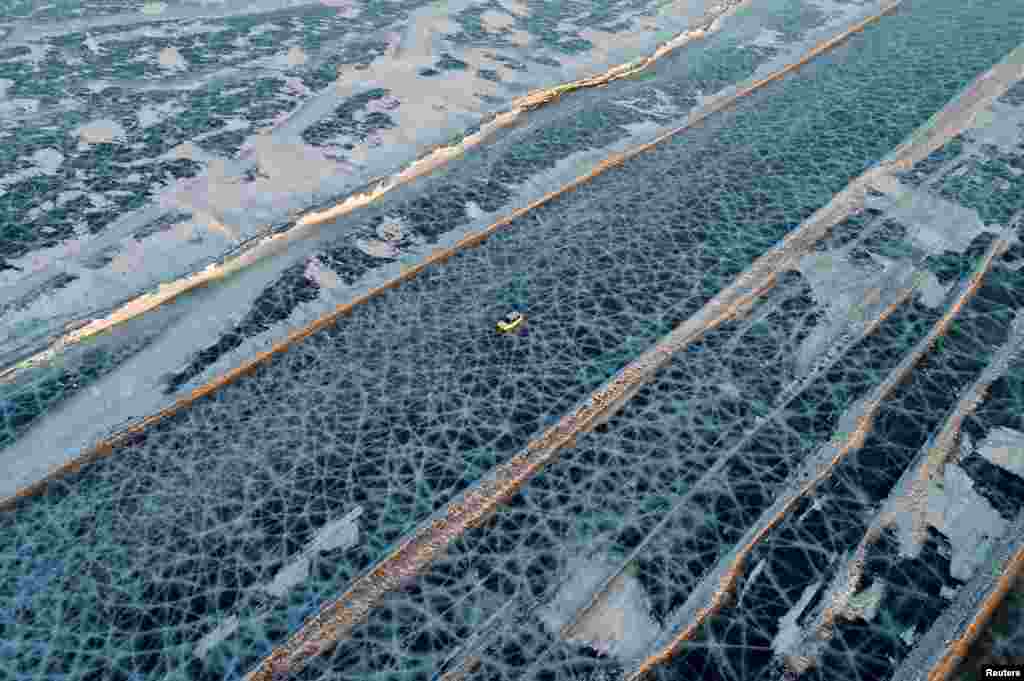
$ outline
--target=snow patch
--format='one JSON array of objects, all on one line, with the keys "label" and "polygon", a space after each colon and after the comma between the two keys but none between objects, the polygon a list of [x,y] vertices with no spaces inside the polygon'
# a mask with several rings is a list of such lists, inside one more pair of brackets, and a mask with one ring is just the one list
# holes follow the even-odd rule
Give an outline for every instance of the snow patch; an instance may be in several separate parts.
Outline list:
[{"label": "snow patch", "polygon": [[400,251],[395,244],[389,242],[372,239],[357,239],[355,245],[363,253],[372,257],[392,259],[398,257]]},{"label": "snow patch", "polygon": [[[624,660],[631,660],[642,657],[649,644],[657,638],[661,629],[652,618],[649,600],[640,583],[635,577],[625,573],[615,578],[605,593],[584,616],[577,621],[569,640],[585,645],[603,655],[612,655]],[[610,564],[590,559],[579,559],[570,566],[569,577],[553,601],[541,611],[541,621],[553,635],[560,635],[561,631],[587,603],[594,592],[613,570]]]},{"label": "snow patch", "polygon": [[64,161],[64,155],[55,149],[49,148],[36,151],[32,157],[39,171],[44,174],[51,175],[55,174]]},{"label": "snow patch", "polygon": [[289,591],[307,578],[310,572],[310,561],[308,557],[302,556],[279,570],[270,584],[264,586],[263,590],[267,593],[277,598],[281,598]]},{"label": "snow patch", "polygon": [[109,119],[101,119],[86,124],[78,128],[73,131],[79,138],[82,143],[87,144],[94,144],[113,143],[124,138],[126,133],[122,126],[116,121]]},{"label": "snow patch", "polygon": [[396,242],[402,239],[406,234],[407,230],[405,229],[401,220],[396,218],[388,218],[377,228],[377,234],[380,239],[390,242]]},{"label": "snow patch", "polygon": [[148,104],[141,107],[136,115],[139,122],[140,127],[145,128],[158,124],[167,118],[174,115],[185,111],[185,108],[178,105],[173,102],[166,102],[159,105],[152,105]]},{"label": "snow patch", "polygon": [[993,101],[989,108],[984,109],[976,114],[974,120],[974,126],[970,132],[970,138],[975,144],[986,145],[992,145],[1005,152],[1012,153],[1016,152],[1020,143],[1022,125],[1024,125],[1024,108],[1003,103],[998,101]]},{"label": "snow patch", "polygon": [[779,620],[779,630],[772,642],[772,649],[780,656],[790,655],[797,647],[802,639],[801,632],[802,630],[798,622],[808,605],[820,588],[822,582],[818,581],[807,586],[796,604],[784,615]]},{"label": "snow patch", "polygon": [[492,9],[488,9],[480,15],[480,21],[483,28],[490,33],[500,33],[507,29],[511,29],[515,23],[515,17],[509,14]]},{"label": "snow patch", "polygon": [[338,16],[351,19],[356,17],[360,14],[360,10],[354,0],[320,0],[322,5],[338,9]]},{"label": "snow patch", "polygon": [[978,453],[988,461],[1019,477],[1024,478],[1024,433],[1007,427],[999,427],[992,430],[978,448]]},{"label": "snow patch", "polygon": [[328,523],[321,528],[309,546],[308,551],[318,553],[339,549],[346,549],[352,547],[358,542],[359,534],[359,527],[357,521],[363,514],[363,508],[358,506],[344,517]]},{"label": "snow patch", "polygon": [[749,45],[759,47],[774,47],[783,43],[784,35],[777,31],[765,28],[761,28],[756,37],[750,41]]},{"label": "snow patch", "polygon": [[101,55],[102,49],[98,40],[92,35],[87,33],[86,38],[84,42],[85,46],[95,55]]},{"label": "snow patch", "polygon": [[978,212],[928,192],[912,189],[893,179],[890,185],[883,188],[887,196],[881,197],[869,196],[865,203],[867,208],[883,210],[890,217],[904,224],[908,229],[908,236],[912,243],[931,254],[940,254],[944,252],[963,253],[977,236],[992,230],[985,226]]},{"label": "snow patch", "polygon": [[929,271],[920,274],[919,279],[919,285],[920,299],[923,304],[932,309],[936,309],[942,305],[949,290],[953,287],[953,283],[943,286],[935,274]]},{"label": "snow patch", "polygon": [[240,621],[237,615],[231,615],[218,624],[216,628],[201,639],[194,652],[195,658],[204,659],[214,647],[228,638],[239,628]]},{"label": "snow patch", "polygon": [[0,197],[4,194],[5,187],[39,175],[55,175],[64,160],[64,155],[55,149],[47,148],[36,151],[31,157],[34,164],[33,167],[0,178]]},{"label": "snow patch", "polygon": [[[0,115],[13,117],[29,115],[38,113],[39,109],[39,101],[34,99],[26,98],[15,98],[4,101],[0,101]],[[0,98],[4,94],[0,92]]]},{"label": "snow patch", "polygon": [[318,258],[310,257],[307,263],[304,273],[305,278],[323,288],[332,289],[338,288],[341,284],[340,279],[336,273],[321,264]]},{"label": "snow patch", "polygon": [[273,60],[275,65],[280,68],[293,68],[301,66],[307,62],[308,58],[306,54],[301,47],[294,46],[289,49],[287,53],[278,55]]},{"label": "snow patch", "polygon": [[161,67],[168,69],[186,69],[188,65],[186,60],[180,53],[176,47],[170,46],[160,51],[158,55],[158,61]]},{"label": "snow patch", "polygon": [[966,582],[986,558],[994,540],[1005,532],[1006,522],[1000,515],[975,488],[969,475],[959,465],[946,465],[942,485],[934,484],[928,497],[928,522],[948,538],[952,547],[950,575],[958,580]]},{"label": "snow patch", "polygon": [[[271,582],[262,586],[261,590],[277,599],[282,599],[289,591],[308,577],[310,573],[312,559],[316,554],[341,548],[346,549],[352,547],[358,542],[359,534],[358,520],[363,513],[363,508],[358,506],[341,518],[330,522],[320,529],[316,536],[302,551],[297,558],[279,570]],[[231,615],[220,622],[217,627],[205,635],[196,646],[194,654],[198,659],[204,659],[215,646],[235,633],[240,626],[240,618],[236,615]]]}]

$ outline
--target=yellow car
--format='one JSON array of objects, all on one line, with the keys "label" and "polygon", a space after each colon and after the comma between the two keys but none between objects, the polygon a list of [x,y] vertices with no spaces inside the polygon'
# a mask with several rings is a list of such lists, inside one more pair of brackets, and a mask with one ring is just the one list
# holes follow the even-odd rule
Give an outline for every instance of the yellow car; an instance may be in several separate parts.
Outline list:
[{"label": "yellow car", "polygon": [[512,333],[520,329],[525,322],[525,316],[519,312],[513,311],[504,318],[496,323],[496,329],[497,333]]}]

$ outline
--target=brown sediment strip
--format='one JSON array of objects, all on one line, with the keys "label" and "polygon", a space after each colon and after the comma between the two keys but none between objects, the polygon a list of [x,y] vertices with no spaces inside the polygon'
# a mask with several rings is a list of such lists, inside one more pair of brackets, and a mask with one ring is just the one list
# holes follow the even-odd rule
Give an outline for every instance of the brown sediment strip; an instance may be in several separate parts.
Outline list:
[{"label": "brown sediment strip", "polygon": [[712,9],[698,22],[698,27],[680,35],[662,45],[651,55],[616,67],[600,75],[574,81],[554,87],[532,92],[513,101],[513,108],[522,111],[530,111],[555,101],[563,95],[576,90],[603,87],[617,80],[637,75],[671,52],[687,44],[693,40],[705,37],[714,27],[716,23],[744,5],[749,4],[751,0],[725,0],[722,5]]},{"label": "brown sediment strip", "polygon": [[[571,191],[600,175],[698,125],[711,116],[731,106],[746,96],[794,71],[896,9],[903,0],[894,0],[879,13],[867,18],[828,40],[818,44],[797,61],[747,86],[690,117],[686,123],[657,137],[651,141],[605,159],[592,170],[569,183],[503,218],[480,232],[467,236],[448,249],[440,250],[395,278],[329,313],[307,326],[290,334],[287,338],[242,365],[198,388],[172,405],[132,425],[95,445],[79,456],[55,468],[42,479],[18,490],[14,495],[0,500],[0,511],[9,510],[21,499],[40,494],[50,482],[75,472],[87,465],[112,454],[114,449],[148,428],[172,416],[200,399],[254,371],[258,366],[289,349],[292,345],[329,326],[361,305],[413,278],[429,266],[445,262],[458,252],[478,246],[523,215]],[[174,289],[172,298],[188,290],[227,276],[229,270],[215,271],[211,270],[208,280],[198,280],[179,290],[176,283],[168,285],[168,290]],[[74,343],[128,319],[124,317],[109,323],[100,328],[90,324],[72,333]],[[165,302],[152,299],[141,305],[147,310]],[[15,367],[0,373],[1,380],[19,367]],[[234,272],[243,265],[233,265],[230,271]],[[240,256],[239,260],[252,256],[248,253]],[[272,238],[287,238],[287,233]]]},{"label": "brown sediment strip", "polygon": [[118,308],[105,317],[84,322],[76,329],[63,335],[47,349],[0,371],[0,381],[9,381],[20,371],[51,361],[65,348],[107,331],[169,302],[193,290],[218,282],[287,247],[289,242],[304,238],[308,230],[373,203],[391,191],[428,174],[484,142],[501,129],[513,126],[527,113],[558,100],[561,96],[577,90],[604,87],[617,80],[637,75],[670,53],[713,32],[717,22],[753,0],[726,0],[717,12],[710,12],[702,18],[697,28],[686,32],[659,46],[652,55],[614,67],[602,74],[533,92],[513,100],[510,110],[499,114],[475,133],[464,138],[454,145],[438,147],[410,164],[396,175],[384,180],[372,180],[376,185],[364,192],[351,195],[339,204],[325,210],[313,211],[302,216],[286,231],[261,238],[249,246],[240,254],[171,282],[161,283],[156,290],[136,297]]},{"label": "brown sediment strip", "polygon": [[956,640],[950,642],[946,651],[939,662],[928,675],[928,681],[949,681],[967,658],[972,646],[980,636],[1018,580],[1024,578],[1024,547],[1021,547],[1009,560],[995,587],[984,600],[978,611],[966,627],[964,633]]},{"label": "brown sediment strip", "polygon": [[638,669],[627,676],[628,681],[638,681],[646,677],[657,667],[670,661],[688,641],[692,640],[704,622],[722,610],[729,602],[739,580],[745,572],[745,564],[755,548],[777,527],[787,518],[800,501],[813,492],[820,484],[831,476],[837,466],[851,454],[862,447],[873,428],[874,422],[883,401],[891,395],[934,346],[937,340],[943,336],[963,308],[976,293],[995,260],[1010,247],[1010,240],[1004,236],[995,240],[986,253],[981,264],[961,294],[910,355],[889,376],[864,403],[863,412],[857,420],[857,427],[847,435],[831,460],[818,468],[818,473],[784,504],[781,509],[763,522],[763,527],[737,553],[725,570],[707,606],[700,609],[685,629],[660,651],[643,661]]}]

